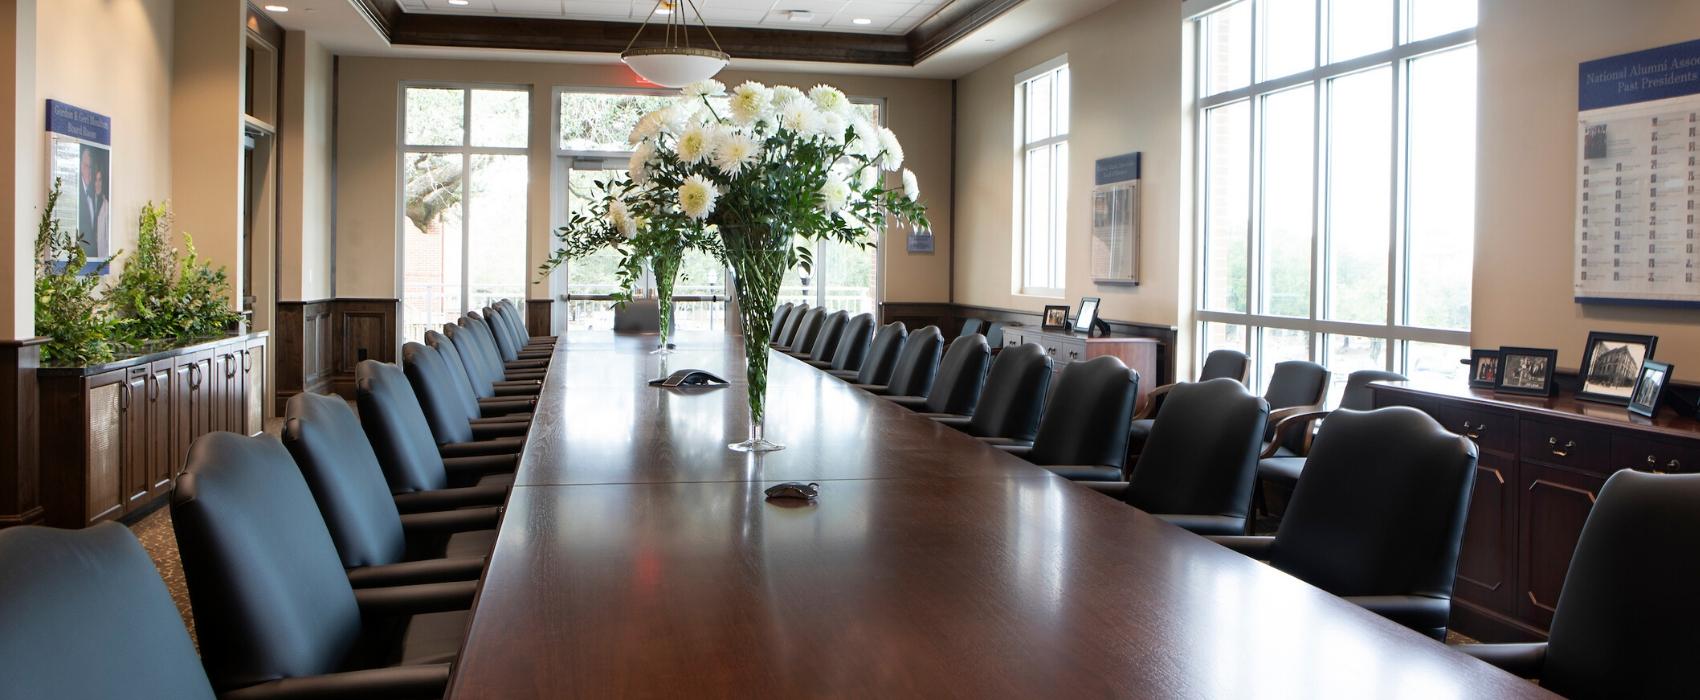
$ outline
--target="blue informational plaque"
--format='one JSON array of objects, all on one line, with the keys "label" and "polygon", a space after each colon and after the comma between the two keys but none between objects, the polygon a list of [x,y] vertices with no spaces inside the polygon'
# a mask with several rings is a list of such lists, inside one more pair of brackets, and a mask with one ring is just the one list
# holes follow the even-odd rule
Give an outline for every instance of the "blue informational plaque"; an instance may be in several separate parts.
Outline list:
[{"label": "blue informational plaque", "polygon": [[934,253],[934,235],[928,230],[921,229],[910,232],[907,237],[906,251],[911,254],[922,253],[929,254]]},{"label": "blue informational plaque", "polygon": [[111,121],[110,117],[58,101],[49,99],[47,103],[46,128],[50,132],[71,136],[83,141],[101,145],[110,146]]},{"label": "blue informational plaque", "polygon": [[1136,152],[1095,160],[1095,185],[1103,185],[1120,182],[1139,180],[1141,176],[1141,152]]},{"label": "blue informational plaque", "polygon": [[1700,39],[1582,63],[1579,70],[1579,112],[1700,93]]}]

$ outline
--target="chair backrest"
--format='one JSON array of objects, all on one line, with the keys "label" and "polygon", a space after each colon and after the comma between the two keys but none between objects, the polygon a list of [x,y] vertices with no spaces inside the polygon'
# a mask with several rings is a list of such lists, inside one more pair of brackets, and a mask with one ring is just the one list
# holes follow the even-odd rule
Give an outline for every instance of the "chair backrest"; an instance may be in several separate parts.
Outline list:
[{"label": "chair backrest", "polygon": [[493,327],[506,335],[516,350],[516,359],[518,351],[524,348],[527,343],[528,339],[523,329],[515,326],[513,322],[513,318],[505,307],[500,305],[486,308],[485,315]]},{"label": "chair backrest", "polygon": [[358,364],[356,370],[356,400],[362,427],[385,475],[392,494],[443,489],[447,486],[447,472],[419,402],[401,369],[391,364],[366,359]]},{"label": "chair backrest", "polygon": [[941,355],[943,342],[942,334],[936,326],[926,326],[911,333],[906,340],[891,373],[887,392],[893,396],[926,396],[930,391],[935,379]]},{"label": "chair backrest", "polygon": [[1240,351],[1225,349],[1218,349],[1208,353],[1199,373],[1198,381],[1207,381],[1211,379],[1222,378],[1232,379],[1243,383],[1246,379],[1249,362],[1247,355]]},{"label": "chair backrest", "polygon": [[821,329],[822,323],[827,313],[823,307],[815,307],[808,310],[802,318],[793,341],[786,349],[793,353],[805,353],[811,349]]},{"label": "chair backrest", "polygon": [[302,392],[288,399],[281,439],[308,484],[344,567],[349,568],[397,563],[406,558],[406,540],[400,516],[378,460],[354,412],[341,397]]},{"label": "chair backrest", "polygon": [[902,322],[893,322],[882,327],[874,337],[856,378],[857,383],[868,385],[877,385],[889,383],[899,355],[907,341],[908,330]]},{"label": "chair backrest", "polygon": [[981,319],[975,318],[969,318],[965,320],[958,337],[963,338],[971,336],[976,334],[980,334],[984,323]]},{"label": "chair backrest", "polygon": [[1245,520],[1269,410],[1267,401],[1249,393],[1243,384],[1231,379],[1223,378],[1174,386],[1151,428],[1133,472],[1125,498],[1130,504],[1153,513],[1225,516]]},{"label": "chair backrest", "polygon": [[1609,478],[1599,493],[1583,527],[1558,599],[1549,635],[1549,645],[1540,680],[1542,687],[1567,697],[1681,697],[1694,695],[1693,659],[1700,619],[1700,600],[1680,589],[1700,577],[1700,474],[1660,475],[1622,469]]},{"label": "chair backrest", "polygon": [[773,318],[771,327],[776,335],[782,328],[787,317],[796,304],[791,302],[787,302],[776,307]]},{"label": "chair backrest", "polygon": [[1038,465],[1088,465],[1121,467],[1126,458],[1127,442],[1140,376],[1116,357],[1106,355],[1082,362],[1073,362],[1064,367],[1049,400],[1028,458]]},{"label": "chair backrest", "polygon": [[362,630],[361,614],[334,544],[305,481],[281,442],[269,435],[250,437],[215,431],[198,438],[190,448],[184,472],[178,476],[171,497],[171,515],[191,603],[204,666],[216,690],[223,691],[283,678],[320,675],[341,670],[355,651]]},{"label": "chair backrest", "polygon": [[1362,411],[1375,409],[1374,396],[1368,385],[1376,381],[1404,381],[1408,378],[1401,374],[1382,370],[1358,370],[1348,375],[1347,381],[1337,408]]},{"label": "chair backrest", "polygon": [[468,316],[483,321],[490,333],[499,355],[505,361],[512,361],[518,358],[519,347],[503,325],[496,318],[487,306],[481,316],[478,312],[469,312]]},{"label": "chair backrest", "polygon": [[473,388],[475,396],[483,399],[494,395],[494,382],[502,378],[501,374],[492,370],[482,358],[480,348],[471,331],[455,323],[448,323],[443,326],[444,337],[451,341]]},{"label": "chair backrest", "polygon": [[1321,365],[1304,360],[1281,361],[1275,365],[1264,395],[1272,411],[1295,406],[1320,405],[1326,396],[1330,373]]},{"label": "chair backrest", "polygon": [[808,358],[813,360],[825,362],[830,361],[836,352],[849,316],[846,311],[840,310],[827,315],[822,322],[820,330],[810,350]]},{"label": "chair backrest", "polygon": [[514,305],[506,299],[500,299],[495,308],[503,319],[519,345],[522,347],[531,340],[530,332],[526,329],[522,315]]},{"label": "chair backrest", "polygon": [[849,318],[839,340],[838,346],[831,359],[831,369],[837,370],[856,371],[860,369],[869,349],[874,324],[873,315],[866,313]]},{"label": "chair backrest", "polygon": [[990,362],[990,348],[983,336],[975,334],[958,338],[952,342],[943,355],[935,380],[927,396],[925,411],[939,413],[965,414],[974,410],[981,395],[988,366]]},{"label": "chair backrest", "polygon": [[466,402],[470,417],[475,417],[481,414],[477,401],[480,398],[485,398],[494,395],[493,386],[488,384],[484,385],[480,394],[480,388],[468,373],[464,360],[453,340],[437,331],[431,330],[425,333],[425,344],[436,350],[445,362],[446,368],[455,381],[461,388],[462,400]]},{"label": "chair backrest", "polygon": [[805,303],[794,306],[784,319],[783,324],[774,326],[773,336],[769,341],[775,343],[780,347],[788,349],[794,341],[798,327],[800,326],[803,318],[809,310],[809,305]]},{"label": "chair backrest", "polygon": [[[1478,452],[1473,442],[1446,431],[1426,414],[1406,406],[1369,411],[1336,410],[1323,422],[1282,519],[1268,558],[1272,565],[1329,592],[1342,596],[1411,595],[1450,599],[1474,480]],[[1435,625],[1418,631],[1444,637],[1443,618]]]},{"label": "chair backrest", "polygon": [[[469,343],[462,347],[464,355],[472,358],[480,363],[486,376],[493,382],[502,380],[505,376],[505,366],[489,334],[487,326],[480,320],[474,319],[467,315],[462,315],[456,324],[465,331],[464,335],[468,337]],[[459,342],[461,336],[452,336]]]},{"label": "chair backrest", "polygon": [[969,425],[968,432],[974,435],[1031,441],[1036,435],[1053,371],[1053,360],[1044,348],[1035,343],[1025,343],[1001,350],[993,360],[981,396]]},{"label": "chair backrest", "polygon": [[984,335],[986,336],[988,344],[995,350],[1003,346],[1005,337],[1004,332],[1006,324],[1002,322],[991,322],[987,324]]},{"label": "chair backrest", "polygon": [[152,561],[128,528],[109,522],[78,531],[29,526],[0,529],[0,641],[0,695],[9,698],[113,698],[143,695],[191,700],[213,700],[214,692],[167,589]]},{"label": "chair backrest", "polygon": [[613,331],[618,332],[660,332],[659,305],[654,298],[639,298],[614,308]]},{"label": "chair backrest", "polygon": [[438,351],[421,343],[410,342],[403,345],[403,371],[419,401],[435,441],[439,444],[469,442],[475,440],[470,424],[470,420],[479,416],[476,399],[472,399],[470,407],[465,399],[472,397],[456,392],[455,381],[445,359]]}]

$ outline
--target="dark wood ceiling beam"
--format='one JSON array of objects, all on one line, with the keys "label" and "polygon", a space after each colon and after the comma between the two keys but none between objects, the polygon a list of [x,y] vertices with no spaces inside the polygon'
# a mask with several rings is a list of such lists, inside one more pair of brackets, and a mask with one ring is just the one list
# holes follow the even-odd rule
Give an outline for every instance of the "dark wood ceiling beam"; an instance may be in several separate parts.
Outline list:
[{"label": "dark wood ceiling beam", "polygon": [[906,36],[912,56],[911,66],[941,51],[1023,3],[1026,0],[984,0],[979,2],[955,2],[945,7],[910,31]]}]

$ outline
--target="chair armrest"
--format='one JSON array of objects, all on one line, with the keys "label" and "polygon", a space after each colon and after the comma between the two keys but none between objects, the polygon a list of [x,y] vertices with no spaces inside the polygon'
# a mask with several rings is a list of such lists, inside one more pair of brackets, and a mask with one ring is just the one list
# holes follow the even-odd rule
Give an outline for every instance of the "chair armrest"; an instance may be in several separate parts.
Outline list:
[{"label": "chair armrest", "polygon": [[477,581],[483,570],[485,559],[479,558],[443,559],[439,558],[354,568],[348,571],[349,584],[356,589],[363,588],[386,587],[454,581]]},{"label": "chair armrest", "polygon": [[831,361],[807,359],[803,361],[807,364],[818,369],[830,369],[832,365]]},{"label": "chair armrest", "polygon": [[472,455],[443,458],[445,469],[451,477],[464,475],[477,476],[510,472],[517,468],[518,454],[496,454],[492,455]]},{"label": "chair armrest", "polygon": [[505,371],[502,373],[503,381],[514,382],[534,382],[540,386],[543,380],[546,376],[546,370],[536,369],[522,369],[520,370]]},{"label": "chair armrest", "polygon": [[1118,483],[1124,482],[1127,477],[1120,467],[1101,465],[1042,465],[1045,469],[1057,475],[1076,482]]},{"label": "chair armrest", "polygon": [[1548,647],[1547,642],[1533,643],[1494,643],[1450,645],[1451,648],[1497,667],[1505,671],[1523,678],[1538,679],[1541,675]]},{"label": "chair armrest", "polygon": [[469,531],[494,529],[499,526],[502,514],[501,504],[486,504],[453,509],[408,513],[400,515],[404,532],[408,536],[450,534]]},{"label": "chair armrest", "polygon": [[1246,556],[1262,561],[1267,561],[1274,542],[1274,536],[1254,536],[1237,535],[1233,536],[1212,536],[1207,538],[1214,542]]},{"label": "chair armrest", "polygon": [[439,452],[444,458],[462,457],[480,455],[515,455],[523,449],[525,439],[518,437],[503,437],[472,442],[450,443],[439,445]]},{"label": "chair armrest", "polygon": [[1210,536],[1238,535],[1246,532],[1247,518],[1217,515],[1177,514],[1153,514],[1158,518],[1199,535]]},{"label": "chair armrest", "polygon": [[482,421],[469,424],[475,440],[486,441],[501,438],[517,437],[524,436],[529,428],[529,421]]},{"label": "chair armrest", "polygon": [[470,419],[469,424],[473,426],[483,426],[488,425],[492,426],[515,425],[525,426],[530,424],[532,414],[528,412],[487,416]]},{"label": "chair armrest", "polygon": [[536,399],[529,397],[494,396],[477,400],[481,415],[488,417],[506,416],[517,413],[530,413],[535,409]]},{"label": "chair armrest", "polygon": [[972,421],[972,417],[958,414],[936,413],[922,413],[921,415],[940,423],[940,424],[960,430],[966,431]]},{"label": "chair armrest", "polygon": [[446,692],[451,670],[449,663],[389,667],[274,680],[256,685],[220,693],[219,697],[225,700],[375,700],[428,697],[440,697]]},{"label": "chair armrest", "polygon": [[[1274,436],[1265,446],[1259,459],[1267,459],[1275,456],[1276,451],[1295,431],[1310,431],[1315,423],[1328,415],[1330,411],[1316,410],[1314,406],[1297,406],[1270,412],[1269,421],[1274,427]],[[1308,435],[1304,442],[1305,451],[1308,452],[1310,441]]]},{"label": "chair armrest", "polygon": [[504,361],[503,365],[504,369],[511,370],[546,370],[549,366],[549,361],[546,359],[517,359],[510,361]]},{"label": "chair armrest", "polygon": [[469,506],[499,506],[505,502],[510,487],[503,486],[475,486],[403,493],[394,495],[395,506],[402,513],[403,523],[406,528],[409,516],[440,511],[452,512],[457,509]]},{"label": "chair armrest", "polygon": [[525,397],[536,397],[541,392],[541,382],[528,382],[500,382],[493,385],[492,390],[495,396],[502,398]]},{"label": "chair armrest", "polygon": [[1140,420],[1153,418],[1162,397],[1178,385],[1173,383],[1156,387],[1150,390],[1144,398],[1144,403],[1138,408],[1131,420]]},{"label": "chair armrest", "polygon": [[1343,599],[1405,626],[1424,631],[1445,628],[1451,609],[1449,598],[1415,595],[1383,595],[1379,596],[1342,596]]},{"label": "chair armrest", "polygon": [[1018,444],[1011,441],[1006,443],[993,443],[991,446],[1005,453],[1022,458],[1026,458],[1030,456],[1032,449],[1031,444]]},{"label": "chair armrest", "polygon": [[1119,500],[1123,500],[1126,491],[1129,487],[1129,482],[1089,481],[1080,481],[1075,483],[1092,490],[1106,495]]},{"label": "chair armrest", "polygon": [[474,580],[397,586],[354,589],[355,598],[362,615],[392,616],[413,615],[470,609],[479,582]]},{"label": "chair armrest", "polygon": [[888,392],[888,385],[873,385],[852,383],[851,386],[864,390],[876,395],[886,395]]},{"label": "chair armrest", "polygon": [[859,370],[854,371],[850,370],[828,370],[828,374],[829,374],[837,378],[849,381],[858,378],[860,373]]},{"label": "chair armrest", "polygon": [[985,444],[996,447],[1022,447],[1031,448],[1033,441],[1024,441],[1003,437],[996,437],[978,436],[975,438]]},{"label": "chair armrest", "polygon": [[885,396],[886,399],[900,406],[917,411],[926,407],[927,398],[918,396]]}]

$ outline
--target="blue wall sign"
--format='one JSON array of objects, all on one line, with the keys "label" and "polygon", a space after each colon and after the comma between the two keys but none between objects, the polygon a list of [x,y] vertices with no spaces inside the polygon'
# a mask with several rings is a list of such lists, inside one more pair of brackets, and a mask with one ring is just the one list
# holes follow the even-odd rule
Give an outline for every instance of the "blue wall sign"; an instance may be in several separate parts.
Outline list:
[{"label": "blue wall sign", "polygon": [[1136,152],[1095,160],[1095,185],[1103,185],[1111,183],[1138,180],[1141,176],[1141,152]]},{"label": "blue wall sign", "polygon": [[49,99],[47,103],[46,128],[50,132],[71,136],[85,141],[103,145],[110,145],[111,118],[106,116],[65,103]]},{"label": "blue wall sign", "polygon": [[1579,112],[1700,93],[1700,39],[1582,63],[1579,68]]}]

